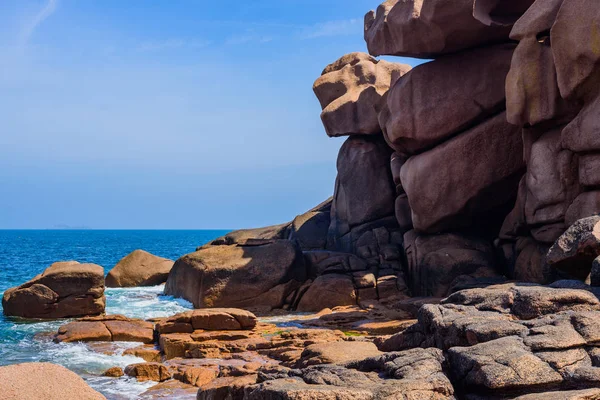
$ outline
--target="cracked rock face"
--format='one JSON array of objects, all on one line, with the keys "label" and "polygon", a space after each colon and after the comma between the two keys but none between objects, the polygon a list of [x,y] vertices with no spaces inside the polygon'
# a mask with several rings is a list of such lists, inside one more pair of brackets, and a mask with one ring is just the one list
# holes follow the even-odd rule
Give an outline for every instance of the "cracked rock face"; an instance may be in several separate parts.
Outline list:
[{"label": "cracked rock face", "polygon": [[412,69],[409,65],[399,64],[376,59],[364,53],[349,53],[325,68],[321,76],[314,84],[313,89],[323,109],[321,118],[327,133],[330,137],[358,134],[377,134],[381,132],[378,120],[379,104],[383,96],[388,90],[391,84]]},{"label": "cracked rock face", "polygon": [[41,274],[29,281],[17,287],[9,289],[5,292],[2,301],[4,314],[10,316],[16,316],[28,318],[44,318],[51,319],[103,314],[105,307],[104,284],[104,273],[102,267],[94,264],[81,264],[75,261],[54,263]]}]

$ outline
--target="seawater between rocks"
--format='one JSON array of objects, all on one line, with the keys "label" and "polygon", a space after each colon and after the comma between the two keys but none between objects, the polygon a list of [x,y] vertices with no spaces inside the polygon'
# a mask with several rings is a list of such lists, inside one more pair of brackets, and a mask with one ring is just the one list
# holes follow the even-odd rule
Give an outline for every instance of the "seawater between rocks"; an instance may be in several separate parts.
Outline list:
[{"label": "seawater between rocks", "polygon": [[[214,230],[192,231],[149,231],[35,230],[29,231],[0,231],[0,289],[3,293],[6,289],[23,283],[40,273],[54,261],[74,260],[102,265],[107,273],[118,260],[136,249],[143,249],[159,256],[175,259],[182,255],[193,251],[199,246],[227,232]],[[67,321],[45,321],[8,318],[2,315],[0,322],[0,365],[39,361],[60,364],[79,374],[95,389],[101,392],[109,399],[133,399],[156,383],[152,382],[139,383],[133,378],[106,378],[100,375],[107,369],[114,366],[124,367],[128,364],[145,361],[136,357],[122,355],[123,351],[140,343],[111,343],[106,353],[92,345],[77,343],[54,343],[42,333],[54,332]],[[169,316],[193,307],[190,302],[163,295],[163,286],[138,288],[110,288],[106,290],[107,305],[106,314],[120,314],[135,318],[148,318]]]}]

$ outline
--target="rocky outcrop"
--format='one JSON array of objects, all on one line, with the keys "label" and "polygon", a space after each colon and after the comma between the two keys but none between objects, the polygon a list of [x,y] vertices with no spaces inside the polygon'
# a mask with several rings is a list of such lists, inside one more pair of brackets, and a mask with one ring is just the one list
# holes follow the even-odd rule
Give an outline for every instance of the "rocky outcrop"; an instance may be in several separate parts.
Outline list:
[{"label": "rocky outcrop", "polygon": [[105,281],[106,287],[122,287],[151,286],[158,285],[166,282],[167,279],[174,262],[171,260],[153,255],[143,250],[136,250],[119,261],[109,272],[106,277]]},{"label": "rocky outcrop", "polygon": [[242,330],[251,329],[255,327],[257,323],[257,319],[255,315],[248,311],[231,308],[210,308],[181,313],[175,315],[157,323],[156,330],[159,334],[168,333],[191,333],[197,330]]},{"label": "rocky outcrop", "polygon": [[329,136],[338,136],[362,134],[379,134],[381,130],[378,121],[379,104],[383,95],[387,92],[392,82],[396,80],[410,70],[411,66],[393,63],[382,60],[378,60],[364,53],[352,53],[344,56],[324,69],[322,75],[314,84],[313,89],[323,108],[321,118],[326,131]]},{"label": "rocky outcrop", "polygon": [[81,264],[75,261],[54,263],[41,274],[29,281],[17,287],[9,289],[4,292],[2,302],[4,315],[28,318],[43,318],[48,319],[86,316],[91,315],[97,315],[103,313],[105,308],[104,283],[103,267],[93,264]]},{"label": "rocky outcrop", "polygon": [[364,37],[370,53],[375,56],[384,55],[391,55],[426,58],[430,58],[492,43],[504,41],[508,38],[510,27],[493,25],[489,26],[476,19],[473,15],[473,0],[461,0],[450,2],[443,0],[427,0],[423,1],[413,0],[387,0],[378,7],[376,12],[372,11],[365,15],[365,30]]},{"label": "rocky outcrop", "polygon": [[61,366],[48,363],[24,363],[0,367],[0,392],[3,399],[9,400],[32,399],[63,400],[106,400],[104,396],[91,388],[76,374]]},{"label": "rocky outcrop", "polygon": [[264,306],[274,308],[282,307],[287,296],[297,288],[293,283],[306,281],[306,272],[300,250],[293,242],[285,240],[267,240],[256,244],[211,246],[200,249],[177,260],[170,274],[165,287],[165,293],[185,298],[193,303],[195,307],[251,307]]},{"label": "rocky outcrop", "polygon": [[79,342],[102,341],[119,341],[134,342],[153,343],[154,339],[153,330],[153,324],[139,319],[131,319],[121,315],[111,315],[109,316],[104,316],[83,318],[66,324],[60,327],[57,334],[54,339],[57,342]]}]

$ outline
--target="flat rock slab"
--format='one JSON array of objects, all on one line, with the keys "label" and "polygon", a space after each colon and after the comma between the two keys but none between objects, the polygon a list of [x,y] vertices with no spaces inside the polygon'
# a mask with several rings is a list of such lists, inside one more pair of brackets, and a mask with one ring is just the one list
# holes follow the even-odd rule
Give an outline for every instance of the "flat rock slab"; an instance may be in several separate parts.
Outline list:
[{"label": "flat rock slab", "polygon": [[111,316],[105,316],[85,318],[68,323],[60,327],[57,334],[54,339],[57,342],[79,342],[102,341],[121,341],[132,342],[153,343],[154,339],[154,332],[152,323],[138,319],[130,319],[121,315],[113,315]]},{"label": "flat rock slab", "polygon": [[301,358],[298,363],[298,367],[304,367],[312,365],[327,364],[344,364],[352,361],[356,361],[371,357],[377,356],[381,354],[376,345],[371,342],[339,342],[309,345],[302,353]]},{"label": "flat rock slab", "polygon": [[196,330],[213,330],[217,331],[234,330],[249,330],[254,328],[257,323],[257,319],[254,314],[246,310],[231,308],[213,308],[211,309],[200,309],[177,314],[157,324],[156,329],[160,334],[165,333],[191,333]]}]

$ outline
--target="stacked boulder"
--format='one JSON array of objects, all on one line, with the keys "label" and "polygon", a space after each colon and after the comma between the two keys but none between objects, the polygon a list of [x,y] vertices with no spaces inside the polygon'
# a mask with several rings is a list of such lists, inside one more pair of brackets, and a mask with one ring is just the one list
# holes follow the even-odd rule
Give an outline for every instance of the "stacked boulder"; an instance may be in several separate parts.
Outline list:
[{"label": "stacked boulder", "polygon": [[[547,283],[557,278],[555,269],[548,265],[545,255],[550,247],[568,227],[580,219],[600,212],[600,193],[597,189],[600,179],[597,166],[600,162],[597,134],[598,87],[599,59],[597,32],[598,11],[595,4],[586,0],[552,1],[537,0],[514,24],[510,37],[518,42],[506,82],[507,104],[507,118],[510,123],[523,127],[524,156],[528,169],[520,185],[518,200],[513,210],[505,220],[498,243],[508,261],[508,273],[515,279]],[[495,24],[495,16],[487,16],[490,23]]]},{"label": "stacked boulder", "polygon": [[427,1],[387,1],[365,17],[365,40],[372,55],[398,55],[435,59],[416,67],[393,83],[382,104],[378,118],[385,140],[394,152],[391,159],[393,179],[396,187],[395,214],[398,222],[405,232],[403,243],[407,259],[408,285],[414,296],[443,296],[458,288],[498,279],[494,250],[491,241],[515,199],[519,181],[524,171],[521,129],[506,122],[505,84],[515,46],[508,38],[510,26],[499,25],[487,26],[473,16],[473,1],[452,2],[431,0]]}]

